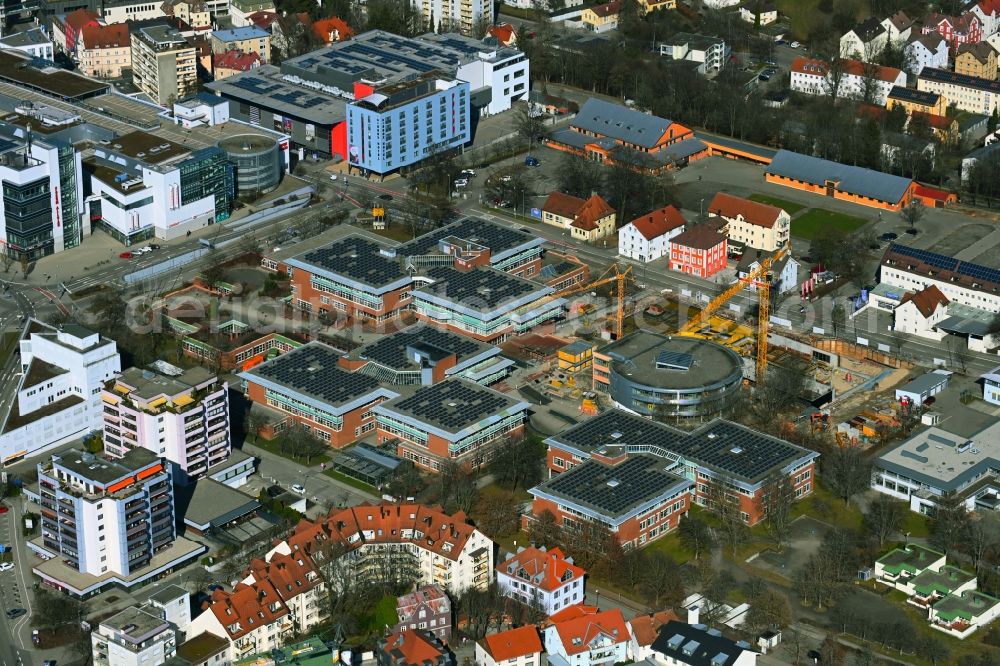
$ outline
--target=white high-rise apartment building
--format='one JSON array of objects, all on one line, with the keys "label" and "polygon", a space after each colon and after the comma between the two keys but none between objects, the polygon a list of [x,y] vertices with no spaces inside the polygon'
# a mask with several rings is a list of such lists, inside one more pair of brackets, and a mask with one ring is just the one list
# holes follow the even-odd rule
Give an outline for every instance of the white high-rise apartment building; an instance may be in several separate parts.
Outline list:
[{"label": "white high-rise apartment building", "polygon": [[119,458],[137,447],[146,449],[158,456],[164,457],[174,465],[176,477],[182,481],[203,477],[209,468],[227,459],[231,451],[228,384],[204,368],[195,367],[174,378],[148,370],[131,368],[120,375],[101,394],[104,405],[103,420],[105,453],[112,458]]}]

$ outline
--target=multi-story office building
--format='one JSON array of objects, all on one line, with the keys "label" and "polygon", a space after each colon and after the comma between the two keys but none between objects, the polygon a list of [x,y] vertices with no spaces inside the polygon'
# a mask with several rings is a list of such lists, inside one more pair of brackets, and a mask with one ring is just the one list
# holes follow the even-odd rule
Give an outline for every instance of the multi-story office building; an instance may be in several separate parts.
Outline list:
[{"label": "multi-story office building", "polygon": [[92,653],[95,666],[148,666],[152,664],[162,664],[174,657],[176,652],[177,638],[175,628],[158,613],[154,613],[152,608],[130,607],[101,622],[91,635]]},{"label": "multi-story office building", "polygon": [[0,38],[0,48],[10,49],[22,51],[32,57],[52,61],[54,53],[53,42],[45,32],[43,28],[38,27],[21,32],[15,32]]},{"label": "multi-story office building", "polygon": [[[209,88],[232,102],[233,116],[255,125],[279,128],[304,150],[349,160],[352,148],[361,153],[361,146],[348,140],[348,115],[375,119],[380,106],[391,105],[393,119],[401,112],[402,95],[423,91],[415,104],[423,109],[425,97],[440,92],[423,90],[428,86],[438,88],[434,77],[461,97],[468,97],[464,117],[469,139],[474,133],[478,117],[507,111],[515,101],[526,99],[530,88],[528,60],[521,51],[508,47],[496,47],[454,33],[408,38],[379,31],[370,31],[350,39],[281,63],[280,67],[267,66],[208,84]],[[459,140],[462,130],[461,123],[446,123],[442,141],[437,110],[432,115],[435,144],[428,146],[427,137],[422,134],[419,157],[425,157],[439,148]],[[392,155],[395,167],[401,163],[398,143],[416,131],[412,116],[405,127],[394,121],[390,134],[372,136],[364,151],[378,153],[371,141],[397,146]],[[392,102],[372,95],[390,96],[384,89],[398,85]],[[416,79],[429,79],[427,86],[406,85]],[[361,111],[348,110],[368,97]],[[425,124],[426,114],[418,119]],[[453,113],[446,107],[447,117]]]},{"label": "multi-story office building", "polygon": [[419,574],[418,585],[436,584],[454,595],[473,588],[485,591],[493,577],[493,542],[471,525],[467,524],[463,513],[449,515],[437,509],[411,503],[383,504],[376,505],[364,504],[334,511],[314,522],[301,521],[286,539],[276,544],[267,555],[304,553],[309,556],[335,554],[359,579],[364,580],[369,568],[376,567],[384,576],[385,554],[391,553]]},{"label": "multi-story office building", "polygon": [[226,460],[231,450],[228,392],[228,384],[204,368],[195,367],[176,377],[170,377],[147,370],[132,367],[107,384],[102,392],[104,445],[106,454],[114,458],[121,458],[130,450],[140,447],[166,459],[174,465],[174,477],[183,481],[203,477],[209,468]]},{"label": "multi-story office building", "polygon": [[78,246],[87,231],[82,223],[83,185],[80,155],[71,145],[55,139],[33,135],[28,129],[4,122],[0,124],[0,180],[3,190],[0,219],[0,242],[8,256],[32,260]]},{"label": "multi-story office building", "polygon": [[103,383],[121,371],[120,359],[115,342],[79,326],[70,324],[54,327],[32,319],[25,324],[19,344],[21,370],[16,397],[7,416],[0,439],[0,461],[9,464],[23,457],[35,455],[50,448],[100,429],[102,408],[100,393]]},{"label": "multi-story office building", "polygon": [[126,576],[149,565],[157,551],[170,545],[176,536],[173,490],[169,469],[158,456],[144,449],[134,449],[118,460],[105,459],[74,448],[52,455],[50,462],[37,464],[38,486],[27,490],[27,495],[39,505],[41,516],[41,541],[30,541],[28,545],[46,559],[58,557],[81,573],[99,576],[108,572]]},{"label": "multi-story office building", "polygon": [[562,316],[565,299],[553,297],[554,289],[545,285],[488,268],[476,268],[464,271],[448,266],[436,266],[425,271],[427,284],[412,290],[413,303],[412,307],[418,319],[478,340],[496,343]]},{"label": "multi-story office building", "polygon": [[110,235],[127,245],[153,238],[168,240],[229,218],[234,192],[233,170],[225,150],[216,146],[191,151],[185,147],[145,132],[136,131],[118,137],[108,144],[95,146],[85,165],[92,195],[86,205],[89,218]]},{"label": "multi-story office building", "polygon": [[305,428],[315,436],[335,448],[342,448],[376,429],[374,408],[384,400],[398,396],[397,392],[382,387],[378,379],[361,373],[350,373],[340,367],[338,361],[340,354],[333,348],[319,342],[313,342],[239,374],[245,382],[247,398],[268,413],[268,423],[261,435],[271,438],[294,424]]},{"label": "multi-story office building", "polygon": [[373,92],[347,105],[348,160],[351,166],[366,172],[385,174],[418,162],[432,154],[464,145],[471,140],[469,83],[445,78],[434,71],[415,79],[374,88]]},{"label": "multi-story office building", "polygon": [[455,378],[418,389],[374,407],[379,443],[395,443],[399,456],[412,462],[423,469],[436,472],[448,461],[478,468],[491,461],[500,442],[522,436],[528,415],[528,403],[471,382]]},{"label": "multi-story office building", "polygon": [[197,51],[175,28],[165,25],[155,25],[140,28],[131,35],[131,53],[134,84],[159,105],[168,107],[177,101],[197,92]]},{"label": "multi-story office building", "polygon": [[[586,501],[589,486],[580,480],[604,478],[601,485],[591,483],[591,488],[615,487],[623,491],[627,486],[619,472],[620,465],[636,456],[652,455],[667,461],[664,481],[659,484],[661,490],[667,488],[678,476],[693,485],[693,502],[709,508],[723,496],[738,505],[744,522],[752,526],[766,517],[762,500],[770,480],[782,476],[787,477],[796,499],[809,495],[813,488],[813,476],[819,454],[719,418],[689,433],[615,408],[548,438],[548,468],[552,475],[571,474],[583,461],[592,461],[604,466],[604,470],[591,469],[582,473],[575,484],[568,480],[553,489],[544,484],[531,491],[536,497],[534,511],[536,515],[550,505],[545,502],[539,503],[537,498],[553,495],[552,490],[568,495],[578,493],[580,499]],[[646,532],[658,521],[649,520],[636,525],[639,546],[655,536]]]}]

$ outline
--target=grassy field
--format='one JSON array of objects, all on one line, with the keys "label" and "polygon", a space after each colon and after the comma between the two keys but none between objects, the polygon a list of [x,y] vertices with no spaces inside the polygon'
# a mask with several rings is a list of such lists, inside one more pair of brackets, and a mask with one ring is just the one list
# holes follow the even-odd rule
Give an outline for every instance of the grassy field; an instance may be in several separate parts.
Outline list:
[{"label": "grassy field", "polygon": [[801,210],[806,209],[805,205],[800,204],[776,197],[763,194],[753,194],[747,198],[753,201],[778,207],[786,211],[789,215],[793,215]]},{"label": "grassy field", "polygon": [[846,233],[850,233],[862,227],[867,223],[865,219],[821,209],[812,209],[792,221],[791,231],[792,235],[808,240],[818,237],[822,230],[831,227],[838,229]]}]

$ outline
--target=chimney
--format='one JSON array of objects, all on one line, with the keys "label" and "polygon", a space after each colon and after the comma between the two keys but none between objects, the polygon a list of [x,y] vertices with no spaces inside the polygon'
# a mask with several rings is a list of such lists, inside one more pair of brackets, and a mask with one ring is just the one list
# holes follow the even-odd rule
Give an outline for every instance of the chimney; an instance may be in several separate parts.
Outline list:
[{"label": "chimney", "polygon": [[687,623],[690,625],[695,625],[699,623],[700,615],[700,607],[696,604],[691,606],[687,610]]}]

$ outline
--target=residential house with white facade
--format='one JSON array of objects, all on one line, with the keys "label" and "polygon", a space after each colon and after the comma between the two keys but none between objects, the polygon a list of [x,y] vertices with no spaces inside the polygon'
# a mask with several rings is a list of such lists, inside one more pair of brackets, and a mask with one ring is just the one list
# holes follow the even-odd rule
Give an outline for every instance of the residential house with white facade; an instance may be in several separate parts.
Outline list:
[{"label": "residential house with white facade", "polygon": [[936,340],[942,340],[948,333],[936,329],[936,325],[947,317],[947,308],[949,301],[936,285],[931,285],[916,292],[907,292],[893,311],[893,330]]},{"label": "residential house with white facade", "polygon": [[91,633],[92,656],[95,666],[147,666],[164,663],[175,656],[178,641],[175,628],[164,617],[147,607],[130,607],[100,622],[96,630]]},{"label": "residential house with white facade", "polygon": [[544,645],[550,666],[609,666],[628,661],[628,650],[630,635],[622,613],[618,607],[603,612],[591,607],[578,613],[562,612],[567,616],[565,620],[557,616],[550,619],[554,623],[544,629]]},{"label": "residential house with white facade", "polygon": [[885,29],[887,38],[887,43],[896,45],[907,42],[913,31],[914,20],[910,18],[901,10],[882,20],[880,25]]},{"label": "residential house with white facade", "polygon": [[1000,0],[980,0],[967,10],[979,19],[981,26],[982,34],[984,39],[996,34],[1000,31]]},{"label": "residential house with white facade", "polygon": [[[842,61],[843,72],[840,78],[837,96],[864,100],[867,95],[869,102],[881,106],[885,104],[888,95],[893,86],[906,86],[906,73],[898,69],[876,65],[868,65],[857,60],[848,59]],[[830,65],[825,61],[806,58],[796,58],[791,64],[791,90],[814,95],[832,95],[835,78],[829,73]]]},{"label": "residential house with white facade", "polygon": [[889,38],[889,32],[875,17],[871,17],[847,32],[840,38],[840,49],[839,53],[842,58],[853,59],[870,62],[875,60],[884,50]]},{"label": "residential house with white facade", "polygon": [[678,210],[671,204],[663,208],[640,216],[618,229],[618,254],[642,262],[650,262],[669,255],[670,247],[670,240],[682,233],[686,227],[686,221]]},{"label": "residential house with white facade", "polygon": [[496,573],[498,587],[502,593],[528,604],[538,604],[547,615],[552,615],[569,606],[583,603],[585,596],[585,570],[577,565],[558,548],[548,549],[531,546],[519,548],[517,554],[509,554],[508,558],[497,566]]},{"label": "residential house with white facade", "polygon": [[790,229],[790,215],[783,209],[725,193],[719,191],[706,208],[706,213],[711,217],[720,217],[727,221],[726,230],[730,244],[734,243],[768,252],[774,252],[788,244]]},{"label": "residential house with white facade", "polygon": [[[787,253],[776,262],[772,264],[771,294],[776,295],[784,294],[799,288],[798,277],[799,263],[792,257],[791,253]],[[763,260],[773,255],[774,253],[747,247],[741,256],[736,268],[737,278],[741,279],[746,278],[759,267]],[[758,287],[754,284],[750,284],[745,288],[749,291],[756,291]]]},{"label": "residential house with white facade", "polygon": [[726,52],[726,44],[721,38],[694,34],[685,32],[681,32],[674,35],[668,40],[659,44],[660,55],[674,60],[685,60],[699,63],[698,72],[702,74],[719,71],[725,64]]},{"label": "residential house with white facade", "polygon": [[921,34],[917,33],[910,36],[905,48],[906,52],[912,63],[912,73],[919,76],[925,68],[932,68],[947,69],[949,61],[949,50],[947,41],[937,33]]},{"label": "residential house with white facade", "polygon": [[477,666],[541,666],[542,645],[537,627],[533,625],[525,625],[520,627],[492,634],[486,636],[476,644],[475,659]]},{"label": "residential house with white facade", "polygon": [[646,615],[637,615],[628,621],[630,636],[629,656],[635,662],[642,662],[653,658],[655,653],[652,646],[659,635],[661,628],[669,622],[679,620],[679,616],[672,609]]},{"label": "residential house with white facade", "polygon": [[740,18],[747,23],[756,24],[762,27],[778,21],[778,11],[776,5],[769,0],[764,0],[763,2],[757,3],[745,3],[740,7],[739,12]]},{"label": "residential house with white facade", "polygon": [[17,383],[16,396],[6,415],[6,420],[0,439],[0,461],[7,464],[42,452],[101,429],[102,419],[101,386],[121,371],[121,361],[115,342],[77,325],[67,324],[52,326],[30,318],[25,325],[19,342],[20,362],[20,375],[12,380]]},{"label": "residential house with white facade", "polygon": [[211,633],[230,642],[228,658],[235,661],[253,654],[267,652],[280,647],[295,635],[295,625],[289,609],[282,601],[276,589],[266,578],[249,585],[242,582],[237,583],[230,593],[220,588],[213,591],[208,607],[192,621],[187,634],[188,639],[204,633]]}]

